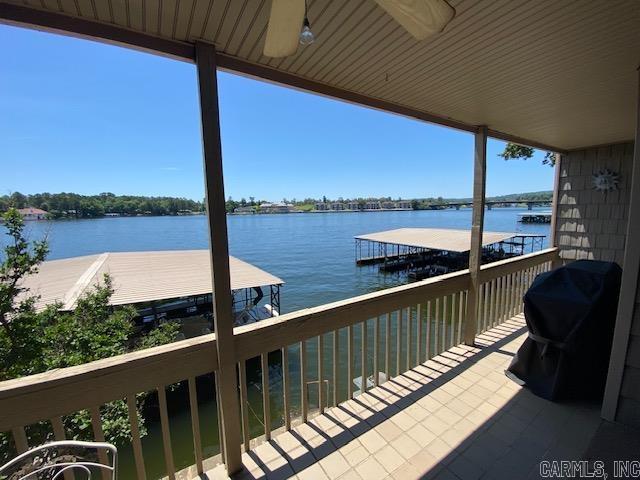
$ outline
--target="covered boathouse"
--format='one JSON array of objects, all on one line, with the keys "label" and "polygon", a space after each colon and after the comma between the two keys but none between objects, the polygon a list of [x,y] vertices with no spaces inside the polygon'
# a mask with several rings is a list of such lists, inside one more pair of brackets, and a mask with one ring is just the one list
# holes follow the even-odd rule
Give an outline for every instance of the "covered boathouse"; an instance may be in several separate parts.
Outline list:
[{"label": "covered boathouse", "polygon": [[[411,279],[417,280],[464,269],[468,264],[471,245],[471,234],[470,230],[426,228],[401,228],[355,236],[356,265],[367,265],[380,264],[379,271],[387,273],[406,271]],[[505,259],[542,249],[545,235],[535,234],[484,231],[482,237],[482,263],[488,263]]]},{"label": "covered boathouse", "polygon": [[[182,250],[178,251],[113,252],[43,262],[37,273],[26,278],[23,287],[32,294],[39,295],[36,308],[43,308],[47,305],[59,303],[62,310],[73,310],[82,295],[103,281],[105,275],[109,275],[114,290],[109,303],[114,306],[133,305],[138,311],[138,324],[151,324],[170,319],[182,319],[198,315],[211,316],[212,286],[211,270],[208,250]],[[280,310],[280,286],[284,284],[283,280],[251,264],[229,255],[230,278],[236,324],[244,324],[277,315]],[[268,294],[263,293],[263,288],[268,289]]]}]

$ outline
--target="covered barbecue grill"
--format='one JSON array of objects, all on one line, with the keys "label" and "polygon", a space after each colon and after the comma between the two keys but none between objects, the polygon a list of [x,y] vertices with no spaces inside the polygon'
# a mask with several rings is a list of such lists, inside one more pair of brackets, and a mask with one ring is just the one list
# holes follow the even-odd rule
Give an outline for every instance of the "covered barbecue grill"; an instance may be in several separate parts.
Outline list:
[{"label": "covered barbecue grill", "polygon": [[507,375],[514,376],[539,396],[551,400],[571,398],[597,398],[603,395],[611,349],[621,277],[621,268],[615,263],[597,261],[579,260],[552,271],[540,274],[524,296],[524,309],[529,335],[518,351],[507,371]]}]

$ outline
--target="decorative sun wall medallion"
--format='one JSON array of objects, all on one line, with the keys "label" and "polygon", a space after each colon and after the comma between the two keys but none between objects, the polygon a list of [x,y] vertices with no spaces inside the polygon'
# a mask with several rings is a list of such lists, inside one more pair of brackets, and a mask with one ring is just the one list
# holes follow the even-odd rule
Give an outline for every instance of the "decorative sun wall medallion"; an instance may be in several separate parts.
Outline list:
[{"label": "decorative sun wall medallion", "polygon": [[601,192],[605,194],[610,191],[617,190],[619,181],[619,175],[616,173],[606,168],[604,168],[594,174],[592,178],[593,184],[594,189]]}]

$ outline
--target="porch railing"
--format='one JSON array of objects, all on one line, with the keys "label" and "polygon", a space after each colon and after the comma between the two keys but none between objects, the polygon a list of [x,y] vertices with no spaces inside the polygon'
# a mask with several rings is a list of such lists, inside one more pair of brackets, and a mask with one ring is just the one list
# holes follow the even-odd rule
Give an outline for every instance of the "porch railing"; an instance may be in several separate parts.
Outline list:
[{"label": "porch railing", "polygon": [[[465,309],[470,281],[469,271],[465,270],[430,279],[291,313],[234,329],[238,369],[238,385],[244,449],[248,449],[261,439],[269,439],[276,429],[288,429],[297,421],[306,421],[311,415],[351,398],[358,393],[404,372],[461,342],[463,327],[468,317]],[[192,430],[194,467],[199,474],[204,470],[196,377],[217,372],[215,333],[159,347],[0,383],[0,432],[11,432],[17,451],[25,451],[29,446],[25,427],[43,421],[50,421],[57,440],[65,438],[63,417],[82,410],[89,410],[94,439],[101,442],[104,438],[100,409],[109,402],[126,399],[137,477],[146,478],[144,457],[136,407],[136,394],[155,390],[157,395],[166,474],[174,479],[176,470],[171,447],[170,417],[166,397],[167,386],[186,381]],[[554,248],[486,265],[481,268],[476,331],[481,333],[522,311],[522,296],[537,274],[550,269],[558,250]]]}]

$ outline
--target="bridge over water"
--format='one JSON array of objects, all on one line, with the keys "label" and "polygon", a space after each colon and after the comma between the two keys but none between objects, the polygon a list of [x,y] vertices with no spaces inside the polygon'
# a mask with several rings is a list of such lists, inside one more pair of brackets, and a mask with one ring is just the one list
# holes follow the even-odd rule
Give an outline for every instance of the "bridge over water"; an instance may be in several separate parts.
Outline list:
[{"label": "bridge over water", "polygon": [[[528,210],[532,210],[533,207],[544,206],[551,206],[552,200],[544,201],[537,200],[539,201],[485,201],[486,209],[491,210],[495,206],[510,206],[527,205]],[[430,206],[429,209],[454,208],[457,210],[464,207],[472,207],[472,202],[471,200],[467,202],[450,202],[443,204]]]}]

